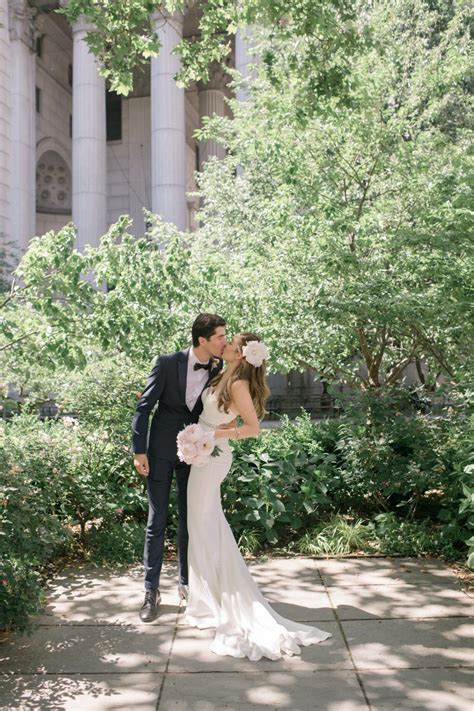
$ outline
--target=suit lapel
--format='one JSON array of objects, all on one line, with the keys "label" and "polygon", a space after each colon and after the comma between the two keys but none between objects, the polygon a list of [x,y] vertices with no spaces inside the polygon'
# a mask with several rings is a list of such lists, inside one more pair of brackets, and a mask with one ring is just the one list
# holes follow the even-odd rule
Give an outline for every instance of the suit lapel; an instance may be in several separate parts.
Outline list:
[{"label": "suit lapel", "polygon": [[179,396],[182,401],[186,402],[186,394],[187,372],[189,352],[190,348],[179,352],[178,365],[178,378]]}]

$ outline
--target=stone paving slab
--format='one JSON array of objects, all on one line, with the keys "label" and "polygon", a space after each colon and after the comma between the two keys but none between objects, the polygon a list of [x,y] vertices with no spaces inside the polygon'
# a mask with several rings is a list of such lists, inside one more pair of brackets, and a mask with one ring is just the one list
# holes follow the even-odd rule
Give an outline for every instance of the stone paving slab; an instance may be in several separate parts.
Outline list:
[{"label": "stone paving slab", "polygon": [[301,656],[290,656],[286,655],[279,660],[272,660],[263,658],[257,662],[253,662],[247,659],[216,655],[209,650],[214,638],[215,630],[211,629],[200,630],[196,628],[184,627],[178,627],[168,668],[168,672],[230,672],[283,670],[312,671],[319,669],[352,669],[351,661],[337,622],[326,622],[319,628],[332,633],[332,637],[317,644],[302,648]]},{"label": "stone paving slab", "polygon": [[222,674],[203,673],[199,674],[167,674],[159,706],[159,711],[258,711],[271,708],[298,711],[359,711],[367,709],[364,697],[356,678],[340,671],[320,673],[316,672],[273,672],[263,673],[260,671],[252,673],[247,672]]},{"label": "stone paving slab", "polygon": [[385,558],[359,558],[325,559],[316,559],[315,563],[321,576],[322,582],[326,587],[335,586],[349,586],[381,584],[386,585],[398,585],[402,583],[427,585],[446,585],[455,589],[459,587],[457,580],[452,571],[440,561],[432,559],[422,559],[400,558],[389,559]]},{"label": "stone paving slab", "polygon": [[164,671],[170,651],[173,627],[167,626],[148,627],[106,626],[67,626],[39,627],[31,637],[13,638],[0,646],[0,672],[13,672],[17,674],[46,673],[92,673],[149,671],[160,672]]},{"label": "stone paving slab", "polygon": [[255,560],[251,560],[247,562],[249,568],[252,574],[260,584],[269,583],[274,585],[277,576],[278,582],[278,586],[284,588],[288,585],[291,589],[296,583],[301,588],[307,587],[310,591],[316,586],[321,586],[323,583],[318,568],[319,560],[314,558],[304,557],[298,557],[296,558],[276,558]]},{"label": "stone paving slab", "polygon": [[[120,588],[114,585],[110,585],[110,589],[104,586],[99,587],[78,589],[74,593],[50,598],[43,614],[37,620],[40,625],[49,624],[117,624],[138,625],[149,624],[141,622],[138,612],[143,602],[144,594],[140,587],[132,588]],[[179,599],[176,589],[168,590],[161,588],[162,603],[159,608],[159,618],[150,624],[175,624],[177,615]]]},{"label": "stone paving slab", "polygon": [[426,620],[369,620],[345,621],[341,623],[357,669],[361,670],[387,668],[393,669],[413,667],[435,667],[474,666],[474,629],[472,623],[466,618],[446,618]]},{"label": "stone paving slab", "polygon": [[[118,572],[110,568],[103,568],[89,564],[80,564],[76,566],[71,565],[66,567],[55,575],[54,580],[49,582],[48,589],[51,595],[55,597],[69,594],[73,595],[79,590],[88,589],[92,591],[98,588],[117,589],[127,590],[132,589],[143,590],[143,565],[124,567]],[[164,562],[160,582],[160,590],[171,590],[177,588],[177,563]]]},{"label": "stone paving slab", "polygon": [[343,587],[328,587],[329,596],[337,616],[341,620],[351,619],[392,618],[396,619],[411,618],[456,617],[474,615],[474,599],[461,590],[448,586],[443,585],[431,586],[400,583],[391,585],[379,585]]},{"label": "stone paving slab", "polygon": [[21,677],[11,676],[0,678],[1,700],[1,709],[34,709],[42,711],[57,711],[61,710],[72,711],[119,711],[155,711],[163,674],[146,672],[137,674],[91,674],[59,675],[41,674]]},{"label": "stone paving slab", "polygon": [[373,711],[413,710],[428,709],[432,711],[471,711],[474,707],[474,669],[458,669],[454,668],[438,669],[418,669],[388,670],[373,672],[360,672],[359,676]]},{"label": "stone paving slab", "polygon": [[330,602],[327,591],[322,583],[314,561],[310,559],[279,559],[260,564],[251,563],[249,567],[251,573],[265,597],[275,608],[278,613],[285,617],[299,621],[315,622],[335,619],[334,611]]}]

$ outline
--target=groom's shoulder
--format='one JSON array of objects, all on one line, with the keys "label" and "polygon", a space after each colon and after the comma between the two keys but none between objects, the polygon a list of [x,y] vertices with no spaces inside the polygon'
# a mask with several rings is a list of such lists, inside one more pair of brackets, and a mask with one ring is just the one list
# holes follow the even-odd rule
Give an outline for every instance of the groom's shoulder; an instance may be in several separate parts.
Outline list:
[{"label": "groom's shoulder", "polygon": [[186,348],[185,350],[181,350],[163,354],[156,356],[155,362],[161,361],[166,363],[184,359],[186,358]]}]

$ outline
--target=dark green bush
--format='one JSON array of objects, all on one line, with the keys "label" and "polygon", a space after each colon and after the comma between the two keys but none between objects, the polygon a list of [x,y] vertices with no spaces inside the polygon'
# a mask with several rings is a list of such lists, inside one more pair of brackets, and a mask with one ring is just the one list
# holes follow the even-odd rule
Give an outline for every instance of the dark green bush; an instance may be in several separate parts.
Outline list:
[{"label": "dark green bush", "polygon": [[130,455],[121,446],[112,442],[108,433],[98,428],[88,429],[71,418],[42,421],[35,415],[24,413],[14,417],[11,421],[1,423],[3,445],[0,473],[0,578],[3,582],[0,592],[3,613],[2,628],[11,624],[22,625],[23,611],[36,610],[37,586],[37,571],[54,558],[70,550],[74,539],[87,545],[88,531],[96,527],[106,528],[115,524],[128,512],[143,516],[145,508],[143,485],[133,470]]},{"label": "dark green bush", "polygon": [[462,410],[452,410],[436,417],[415,411],[408,393],[396,391],[384,395],[367,393],[345,408],[344,417],[313,423],[305,412],[293,423],[284,418],[281,428],[265,432],[259,440],[245,440],[234,444],[234,460],[231,472],[223,487],[224,503],[231,524],[237,535],[249,527],[261,532],[268,543],[284,543],[315,527],[318,522],[336,513],[360,516],[366,521],[381,513],[393,512],[398,522],[424,520],[435,526],[442,525],[451,537],[451,543],[461,551],[469,537],[470,513],[459,510],[465,495],[463,488],[463,469],[473,447],[469,421]]},{"label": "dark green bush", "polygon": [[64,526],[60,479],[56,474],[66,461],[66,454],[51,452],[49,427],[42,424],[34,417],[22,416],[20,428],[15,427],[20,418],[15,419],[15,425],[3,425],[0,472],[0,630],[13,623],[22,630],[28,627],[28,616],[38,609],[41,589],[39,582],[38,570],[50,560],[69,549],[72,533]]},{"label": "dark green bush", "polygon": [[109,563],[118,564],[131,564],[143,558],[145,524],[131,520],[112,524],[108,527],[92,528],[88,537],[88,558],[92,561],[99,564]]}]

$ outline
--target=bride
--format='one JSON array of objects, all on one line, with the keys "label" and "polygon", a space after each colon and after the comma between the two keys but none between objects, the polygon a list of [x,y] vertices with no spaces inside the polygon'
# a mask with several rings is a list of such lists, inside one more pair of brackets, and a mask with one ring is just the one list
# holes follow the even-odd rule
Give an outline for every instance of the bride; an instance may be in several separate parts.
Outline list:
[{"label": "bride", "polygon": [[[300,654],[300,644],[304,646],[322,641],[332,636],[328,632],[283,618],[274,611],[263,596],[252,577],[242,557],[222,509],[219,487],[231,468],[232,451],[227,440],[258,436],[260,430],[259,421],[265,413],[265,403],[270,393],[265,380],[265,361],[268,355],[266,347],[254,333],[238,333],[224,350],[223,357],[227,365],[209,384],[202,394],[203,410],[199,423],[204,430],[215,432],[216,443],[221,451],[217,457],[213,457],[203,466],[191,466],[187,493],[188,507],[187,518],[189,537],[188,559],[189,567],[189,592],[185,620],[190,625],[202,629],[210,627],[217,628],[211,651],[219,655],[228,655],[258,660],[263,656],[273,660],[278,659],[284,654]],[[243,421],[243,426],[224,429],[218,427],[235,419],[238,414]]]}]

